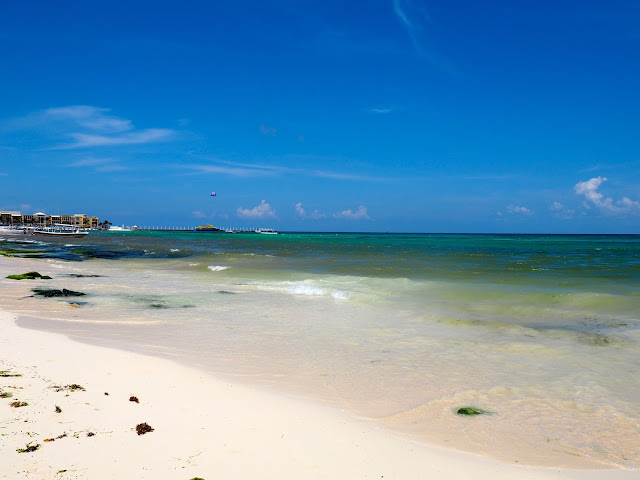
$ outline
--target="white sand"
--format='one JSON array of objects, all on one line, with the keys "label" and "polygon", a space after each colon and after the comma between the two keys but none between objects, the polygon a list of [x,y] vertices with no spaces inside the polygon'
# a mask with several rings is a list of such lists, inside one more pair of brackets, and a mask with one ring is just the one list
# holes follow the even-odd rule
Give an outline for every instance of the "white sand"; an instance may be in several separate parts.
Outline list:
[{"label": "white sand", "polygon": [[[0,371],[23,374],[19,377],[0,377],[0,390],[14,394],[11,398],[0,399],[0,477],[4,479],[191,479],[196,476],[206,479],[428,479],[625,479],[638,478],[638,471],[581,471],[555,470],[503,464],[493,460],[418,444],[395,436],[344,414],[300,400],[222,381],[162,359],[74,342],[59,334],[23,329],[15,325],[16,315],[0,311]],[[144,435],[136,435],[135,426],[144,421],[156,430]],[[15,451],[28,445],[41,444],[37,451],[22,454]],[[55,390],[70,384],[80,384],[86,391]],[[9,407],[12,401],[25,401],[29,405],[19,408]],[[131,395],[138,397],[139,403],[128,401]],[[68,435],[51,442],[43,440]]]}]

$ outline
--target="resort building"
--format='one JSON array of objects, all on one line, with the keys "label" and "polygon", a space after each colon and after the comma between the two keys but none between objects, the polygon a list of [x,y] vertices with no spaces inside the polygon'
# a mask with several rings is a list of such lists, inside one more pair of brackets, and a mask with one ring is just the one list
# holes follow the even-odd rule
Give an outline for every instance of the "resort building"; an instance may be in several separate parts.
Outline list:
[{"label": "resort building", "polygon": [[85,214],[63,215],[50,215],[40,212],[32,214],[22,214],[16,211],[0,211],[0,225],[36,226],[49,226],[57,224],[63,224],[72,225],[87,229],[99,227],[99,217],[92,216],[90,217]]}]

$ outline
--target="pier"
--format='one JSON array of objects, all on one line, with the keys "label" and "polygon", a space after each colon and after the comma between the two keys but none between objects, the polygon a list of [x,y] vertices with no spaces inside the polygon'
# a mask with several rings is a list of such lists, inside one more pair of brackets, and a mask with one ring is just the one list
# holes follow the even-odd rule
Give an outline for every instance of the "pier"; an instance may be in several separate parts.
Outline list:
[{"label": "pier", "polygon": [[[134,226],[132,227],[126,227],[132,230],[139,231],[156,231],[179,232],[192,232],[196,231],[195,227],[191,227],[155,226]],[[220,228],[220,230],[216,232],[202,232],[205,233],[255,233],[259,230],[264,230],[264,228],[256,227],[258,228]]]}]

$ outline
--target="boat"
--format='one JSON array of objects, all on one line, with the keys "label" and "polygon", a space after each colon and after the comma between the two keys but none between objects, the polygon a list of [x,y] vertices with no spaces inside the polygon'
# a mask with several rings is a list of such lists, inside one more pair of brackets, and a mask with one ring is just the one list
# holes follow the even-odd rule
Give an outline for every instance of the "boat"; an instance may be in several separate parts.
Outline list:
[{"label": "boat", "polygon": [[117,232],[132,231],[132,229],[128,228],[123,227],[125,226],[119,227],[121,226],[110,225],[108,229],[108,231]]},{"label": "boat", "polygon": [[54,224],[56,225],[31,228],[25,229],[25,232],[35,236],[42,236],[64,238],[82,238],[86,236],[88,232],[79,228],[78,226],[63,224]]},{"label": "boat", "polygon": [[265,228],[259,228],[255,230],[255,233],[262,234],[270,234],[272,235],[277,234],[281,233],[273,229]]},{"label": "boat", "polygon": [[215,227],[211,225],[201,225],[194,228],[195,232],[216,232],[221,231],[221,229],[217,227]]}]

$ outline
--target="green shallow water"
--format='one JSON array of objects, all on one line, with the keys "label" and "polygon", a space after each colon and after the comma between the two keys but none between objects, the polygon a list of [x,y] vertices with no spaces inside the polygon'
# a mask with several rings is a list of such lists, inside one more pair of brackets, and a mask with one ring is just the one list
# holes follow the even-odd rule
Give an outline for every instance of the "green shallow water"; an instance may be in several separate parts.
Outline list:
[{"label": "green shallow water", "polygon": [[[50,319],[46,325],[31,321],[30,325],[62,331],[81,340],[115,345],[167,357],[219,374],[308,397],[350,411],[408,435],[497,458],[557,466],[640,466],[640,348],[640,236],[321,234],[291,233],[280,236],[134,232],[91,236],[75,244],[3,242],[7,247],[46,250],[45,259],[24,261],[55,278],[49,285],[87,292],[86,305],[70,309],[68,302],[27,297],[29,286],[3,280],[2,307]],[[462,419],[454,414],[461,406],[473,406],[497,413],[485,418]],[[102,277],[74,277],[70,274],[98,274]]]}]

